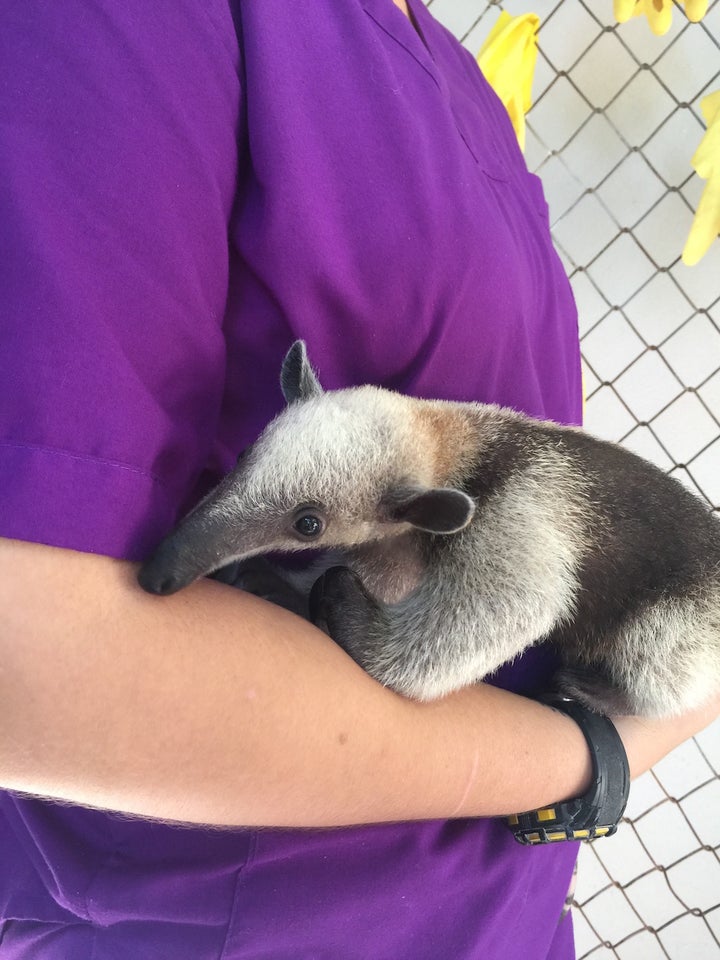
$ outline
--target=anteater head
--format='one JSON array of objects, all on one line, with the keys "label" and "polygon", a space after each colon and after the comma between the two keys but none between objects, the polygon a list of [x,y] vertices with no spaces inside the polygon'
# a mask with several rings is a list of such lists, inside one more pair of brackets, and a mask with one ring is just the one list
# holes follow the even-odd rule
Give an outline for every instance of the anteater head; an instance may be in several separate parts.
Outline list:
[{"label": "anteater head", "polygon": [[396,535],[413,527],[433,534],[452,534],[464,528],[474,515],[474,501],[458,488],[437,486],[437,415],[423,417],[421,401],[371,386],[324,392],[308,360],[303,341],[294,343],[282,364],[281,387],[288,405],[244,454],[233,471],[165,539],[140,571],[140,584],[151,593],[169,594],[233,561],[268,552],[350,547]]}]

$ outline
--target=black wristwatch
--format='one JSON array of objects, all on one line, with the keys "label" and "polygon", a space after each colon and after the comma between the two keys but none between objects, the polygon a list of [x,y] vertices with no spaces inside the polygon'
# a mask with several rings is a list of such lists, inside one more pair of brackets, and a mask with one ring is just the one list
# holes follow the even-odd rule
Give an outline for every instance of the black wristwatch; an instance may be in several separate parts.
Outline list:
[{"label": "black wristwatch", "polygon": [[557,696],[542,698],[542,702],[569,715],[578,725],[586,738],[592,757],[593,778],[590,788],[582,797],[537,810],[509,816],[507,822],[517,841],[523,844],[532,845],[568,840],[589,840],[614,834],[626,807],[630,784],[629,767],[623,743],[612,721],[607,717],[592,711],[573,699]]}]

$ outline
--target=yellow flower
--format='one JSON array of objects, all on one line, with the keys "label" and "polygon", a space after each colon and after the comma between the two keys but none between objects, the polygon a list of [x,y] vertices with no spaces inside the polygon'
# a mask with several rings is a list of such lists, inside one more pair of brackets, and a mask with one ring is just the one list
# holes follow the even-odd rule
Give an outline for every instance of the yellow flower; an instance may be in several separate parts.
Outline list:
[{"label": "yellow flower", "polygon": [[537,55],[537,33],[540,23],[539,17],[531,13],[515,17],[503,11],[482,47],[477,59],[483,73],[507,109],[521,148],[525,147],[525,115],[532,105],[531,92],[533,76]]},{"label": "yellow flower", "polygon": [[684,0],[685,11],[689,20],[693,22],[699,22],[704,16],[707,11],[708,5],[708,0]]},{"label": "yellow flower", "polygon": [[[672,22],[672,0],[613,0],[614,14],[617,21],[623,24],[633,16],[645,15],[653,32],[657,35],[664,35],[669,29]],[[708,0],[682,0],[688,19],[694,22],[700,21],[708,9]]]},{"label": "yellow flower", "polygon": [[700,107],[707,124],[707,130],[691,161],[692,165],[699,176],[707,181],[698,206],[682,255],[683,262],[689,266],[696,264],[704,255],[720,232],[720,89],[702,99]]}]

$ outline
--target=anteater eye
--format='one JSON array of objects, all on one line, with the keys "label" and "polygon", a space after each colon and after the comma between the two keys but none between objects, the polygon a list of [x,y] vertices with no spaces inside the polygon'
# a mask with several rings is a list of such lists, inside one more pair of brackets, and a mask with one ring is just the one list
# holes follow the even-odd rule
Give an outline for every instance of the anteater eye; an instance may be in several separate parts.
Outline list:
[{"label": "anteater eye", "polygon": [[306,513],[299,516],[294,523],[294,530],[305,539],[313,539],[318,537],[323,531],[324,526],[321,518],[311,513]]}]

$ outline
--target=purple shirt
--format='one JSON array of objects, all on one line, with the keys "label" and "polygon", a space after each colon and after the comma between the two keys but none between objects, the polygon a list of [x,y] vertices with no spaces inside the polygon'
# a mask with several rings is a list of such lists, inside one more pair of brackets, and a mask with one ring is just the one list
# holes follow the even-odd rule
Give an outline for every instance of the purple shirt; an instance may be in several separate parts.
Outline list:
[{"label": "purple shirt", "polygon": [[[372,382],[421,396],[497,402],[563,422],[580,422],[580,393],[576,317],[570,289],[551,245],[542,186],[525,168],[509,120],[468,53],[413,0],[421,36],[390,0],[261,0],[146,3],[15,0],[0,35],[0,227],[4,349],[0,354],[0,534],[139,560],[281,408],[279,362],[293,338],[304,337],[326,388]],[[0,945],[3,958],[234,960],[566,960],[573,956],[570,922],[558,924],[577,845],[523,849],[498,820],[459,820],[314,831],[179,828],[0,793]],[[542,683],[552,666],[547,655],[537,651],[501,673],[499,682],[522,691]]]}]

